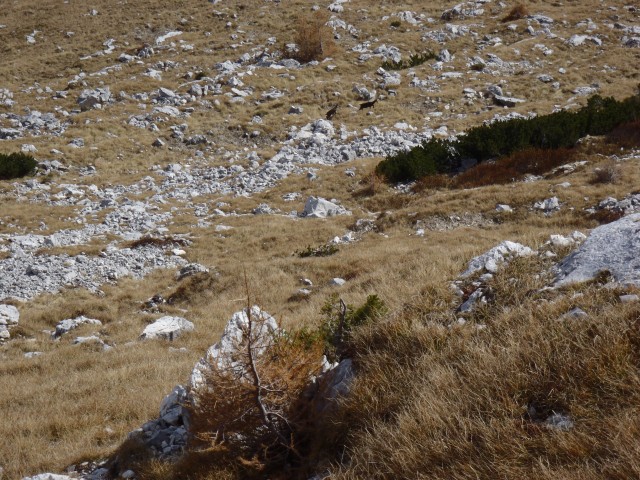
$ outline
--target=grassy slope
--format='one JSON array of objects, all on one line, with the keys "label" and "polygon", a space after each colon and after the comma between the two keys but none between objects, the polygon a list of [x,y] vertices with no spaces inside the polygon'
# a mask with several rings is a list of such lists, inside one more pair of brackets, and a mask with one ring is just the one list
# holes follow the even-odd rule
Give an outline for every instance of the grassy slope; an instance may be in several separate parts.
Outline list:
[{"label": "grassy slope", "polygon": [[[0,463],[8,478],[64,467],[87,458],[100,458],[117,447],[128,433],[154,415],[162,397],[175,384],[185,381],[194,362],[217,338],[230,314],[243,305],[244,287],[241,272],[246,269],[259,303],[288,325],[318,322],[322,304],[335,289],[326,285],[332,277],[350,278],[340,293],[349,303],[360,304],[370,292],[379,294],[391,308],[402,329],[390,320],[377,332],[361,332],[361,379],[348,407],[350,467],[334,468],[337,477],[418,477],[417,470],[434,478],[548,477],[583,478],[636,476],[636,412],[633,334],[636,307],[619,308],[613,296],[587,291],[581,306],[592,314],[588,322],[574,326],[557,325],[553,319],[573,303],[565,298],[538,307],[538,299],[516,299],[509,310],[491,312],[488,330],[476,333],[472,325],[449,332],[431,324],[453,318],[446,283],[457,275],[468,259],[506,238],[537,246],[552,234],[596,226],[581,211],[607,196],[623,197],[639,185],[637,160],[623,164],[620,184],[590,186],[591,169],[606,159],[585,147],[582,154],[590,165],[570,175],[529,184],[495,186],[459,191],[426,190],[418,195],[404,195],[380,185],[373,196],[358,196],[377,160],[356,160],[357,178],[345,177],[341,168],[320,170],[317,183],[295,178],[253,199],[224,199],[243,212],[263,201],[287,211],[297,207],[282,201],[281,194],[292,191],[342,199],[355,217],[303,222],[284,218],[238,217],[223,220],[235,228],[223,236],[210,229],[197,230],[187,258],[216,269],[215,281],[196,287],[182,304],[163,307],[162,313],[184,315],[196,323],[198,333],[181,339],[175,346],[189,348],[187,353],[168,352],[167,346],[150,342],[127,348],[151,318],[141,312],[140,304],[156,293],[169,294],[178,288],[173,272],[158,272],[141,282],[128,280],[106,289],[104,298],[74,289],[19,305],[24,338],[0,348]],[[161,53],[157,59],[186,59],[187,65],[156,83],[139,76],[143,68],[127,65],[104,81],[115,91],[150,91],[160,85],[178,89],[186,70],[212,69],[215,62],[237,57],[250,47],[233,50],[224,24],[237,12],[237,24],[256,45],[273,34],[282,42],[292,39],[291,26],[307,2],[266,3],[253,10],[234,0],[216,6],[224,15],[214,16],[212,6],[194,1],[181,1],[172,10],[159,10],[156,2],[121,3],[94,1],[100,16],[88,17],[88,5],[30,1],[16,2],[0,13],[0,47],[5,64],[0,70],[1,83],[15,92],[18,103],[49,112],[58,105],[73,109],[76,91],[66,100],[38,99],[19,91],[37,82],[60,90],[79,71],[93,72],[116,62],[111,57],[80,61],[79,56],[93,53],[111,36],[134,47],[188,19],[183,38],[199,47],[194,54]],[[337,74],[326,72],[323,65],[296,73],[296,81],[286,81],[271,72],[260,72],[251,83],[260,91],[274,85],[292,92],[287,101],[263,106],[222,104],[220,108],[193,114],[191,133],[212,130],[221,148],[245,147],[241,134],[256,111],[264,115],[268,135],[283,139],[287,127],[321,117],[334,102],[333,91],[340,91],[346,103],[357,104],[350,87],[374,75],[378,60],[359,66],[348,49],[356,41],[344,38],[336,55]],[[102,112],[85,112],[61,139],[43,138],[2,142],[9,152],[29,141],[43,153],[59,147],[70,165],[96,164],[100,173],[90,181],[99,185],[126,183],[148,174],[149,165],[170,163],[193,154],[177,144],[173,152],[154,152],[149,146],[156,134],[125,126],[122,120],[139,111],[135,104],[123,103]],[[521,111],[549,112],[554,103],[564,104],[572,87],[600,81],[603,95],[628,96],[637,82],[633,65],[639,53],[612,47],[604,54],[591,47],[573,51],[558,40],[544,72],[567,68],[562,91],[556,92],[525,73],[508,78],[511,94],[532,99]],[[342,18],[362,29],[361,40],[374,37],[410,52],[423,47],[416,28],[391,29],[380,17],[409,8],[436,18],[448,4],[412,1],[377,4],[354,0]],[[335,119],[352,130],[404,120],[420,127],[429,111],[427,96],[403,84],[396,100],[378,104],[370,117],[345,108]],[[536,427],[524,428],[523,405],[557,385],[565,387],[558,395],[578,422],[575,432],[560,435]],[[461,130],[495,114],[483,103],[467,105],[460,99],[462,86],[479,88],[498,79],[472,72],[467,79],[444,82],[439,97],[452,105],[450,117],[429,123]],[[81,313],[104,320],[104,338],[120,347],[107,354],[71,344],[69,338],[53,344],[43,332],[60,320]],[[466,212],[483,213],[492,218],[495,203],[509,203],[517,211],[486,228],[428,232],[423,238],[411,236],[414,220]],[[33,232],[45,215],[50,229],[68,227],[69,209],[20,203],[3,195],[2,232],[16,232],[9,222]],[[291,253],[342,234],[356,218],[372,216],[384,228],[385,238],[375,233],[327,258],[298,259]],[[535,58],[535,39],[513,34],[498,21],[503,12],[496,12],[479,31],[501,35],[509,44],[491,50],[505,59],[517,58],[514,47]],[[573,23],[589,17],[603,24],[609,12],[594,3],[558,6],[538,2],[529,8]],[[556,193],[567,206],[549,218],[528,211],[529,204]],[[473,54],[473,40],[465,36],[446,46],[458,55],[454,67],[464,71],[465,52]],[[301,277],[311,277],[316,285],[309,301],[287,301],[298,288]],[[98,150],[74,151],[63,146],[78,135]],[[189,232],[194,219],[182,216],[171,228],[173,234]],[[28,46],[23,37],[37,29],[44,33],[35,46]],[[285,115],[291,103],[305,106],[300,118]],[[23,351],[45,351],[45,356],[26,361]],[[421,79],[432,73],[428,64],[415,69]],[[447,349],[432,349],[434,340],[441,338]],[[574,184],[569,190],[555,186],[564,180]],[[257,147],[267,154],[273,147],[267,142]],[[540,372],[529,367],[529,358],[539,363]],[[584,383],[576,381],[574,372],[584,372]],[[90,86],[99,86],[100,77],[90,78]],[[84,181],[69,175],[62,182]],[[594,346],[594,332],[604,341]],[[457,113],[475,114],[459,120]],[[578,29],[563,27],[568,35]],[[604,73],[604,63],[615,68]]]}]

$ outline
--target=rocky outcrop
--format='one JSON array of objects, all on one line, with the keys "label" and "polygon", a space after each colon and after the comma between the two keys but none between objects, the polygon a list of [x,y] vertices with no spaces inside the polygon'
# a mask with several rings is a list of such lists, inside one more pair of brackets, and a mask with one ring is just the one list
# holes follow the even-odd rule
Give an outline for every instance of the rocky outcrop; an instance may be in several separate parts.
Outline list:
[{"label": "rocky outcrop", "polygon": [[581,246],[558,264],[557,269],[557,276],[554,286],[559,287],[592,280],[604,273],[610,274],[615,282],[626,285],[640,286],[640,214],[632,214],[616,221],[596,228],[590,234]]}]

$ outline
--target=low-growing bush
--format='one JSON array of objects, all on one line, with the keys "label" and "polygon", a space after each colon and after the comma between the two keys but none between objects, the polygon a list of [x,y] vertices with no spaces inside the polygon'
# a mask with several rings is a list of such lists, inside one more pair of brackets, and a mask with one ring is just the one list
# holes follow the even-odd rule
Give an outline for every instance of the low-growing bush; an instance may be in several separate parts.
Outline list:
[{"label": "low-growing bush", "polygon": [[624,212],[622,210],[606,209],[600,209],[588,215],[588,219],[597,221],[601,225],[608,224],[618,220],[624,216]]},{"label": "low-growing bush", "polygon": [[398,62],[391,61],[387,61],[383,62],[382,67],[386,70],[401,70],[415,67],[420,65],[428,61],[436,58],[436,53],[429,51],[418,54],[414,54],[410,55],[409,60],[402,60]]},{"label": "low-growing bush", "polygon": [[621,101],[596,95],[590,98],[586,106],[575,112],[562,111],[527,119],[515,119],[497,122],[472,128],[463,136],[456,140],[431,140],[406,152],[402,152],[386,158],[376,166],[376,172],[391,182],[402,182],[416,180],[424,176],[453,172],[457,170],[462,159],[473,159],[479,162],[511,155],[515,152],[530,149],[540,149],[549,150],[573,147],[579,139],[587,135],[602,135],[613,131],[617,126],[631,122],[636,122],[640,116],[640,95],[636,95]]},{"label": "low-growing bush", "polygon": [[454,143],[446,140],[432,139],[422,144],[422,146],[414,148],[406,152],[401,152],[382,161],[376,168],[376,173],[383,176],[390,182],[403,182],[415,180],[424,176],[437,174],[446,172],[453,169],[457,164],[458,155]]},{"label": "low-growing bush", "polygon": [[600,167],[594,169],[592,177],[590,180],[590,184],[614,184],[619,182],[621,178],[621,173],[620,168],[615,162],[611,161]]},{"label": "low-growing bush", "polygon": [[36,160],[30,155],[19,152],[21,153],[1,154],[0,152],[0,180],[7,180],[24,177],[25,176],[33,173],[37,165]]},{"label": "low-growing bush", "polygon": [[357,308],[347,305],[335,294],[330,297],[322,308],[322,312],[324,316],[324,321],[319,329],[319,333],[325,345],[325,355],[332,361],[337,361],[347,356],[352,348],[350,344],[351,334],[354,329],[386,314],[388,310],[385,303],[376,295],[369,295],[364,304]]},{"label": "low-growing bush", "polygon": [[618,145],[625,148],[640,148],[640,120],[636,120],[636,121],[623,124],[613,129],[607,136],[607,141]]},{"label": "low-growing bush", "polygon": [[315,257],[323,257],[330,256],[338,252],[339,248],[334,244],[326,244],[317,247],[307,246],[307,248],[303,250],[296,250],[295,254],[300,258]]},{"label": "low-growing bush", "polygon": [[573,150],[565,148],[557,149],[531,149],[513,153],[494,162],[487,162],[481,163],[461,173],[451,179],[450,188],[470,188],[496,184],[504,184],[521,180],[527,175],[541,175],[558,166],[571,162],[576,154]]}]

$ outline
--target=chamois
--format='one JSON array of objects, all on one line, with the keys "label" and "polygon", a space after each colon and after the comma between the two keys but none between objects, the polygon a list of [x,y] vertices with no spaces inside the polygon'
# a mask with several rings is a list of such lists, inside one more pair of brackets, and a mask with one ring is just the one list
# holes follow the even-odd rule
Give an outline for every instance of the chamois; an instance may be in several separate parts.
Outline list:
[{"label": "chamois", "polygon": [[329,110],[326,114],[326,119],[329,120],[330,120],[336,115],[338,107],[338,105],[337,103],[334,107]]},{"label": "chamois", "polygon": [[366,102],[360,104],[359,110],[365,110],[363,109],[373,108],[378,99],[377,98],[373,100]]}]

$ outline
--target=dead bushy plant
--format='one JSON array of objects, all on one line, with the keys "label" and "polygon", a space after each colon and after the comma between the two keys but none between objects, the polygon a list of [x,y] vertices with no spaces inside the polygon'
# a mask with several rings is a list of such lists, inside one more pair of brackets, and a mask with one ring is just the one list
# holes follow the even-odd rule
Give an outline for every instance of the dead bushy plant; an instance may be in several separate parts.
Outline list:
[{"label": "dead bushy plant", "polygon": [[603,208],[596,211],[588,215],[588,219],[597,221],[599,225],[611,223],[618,220],[624,216],[624,212],[622,210],[608,209]]},{"label": "dead bushy plant", "polygon": [[530,14],[527,8],[524,4],[517,4],[511,9],[507,15],[502,20],[502,22],[506,22],[513,21],[523,18]]},{"label": "dead bushy plant", "polygon": [[301,399],[312,377],[319,373],[322,349],[319,343],[303,341],[296,336],[272,331],[267,324],[264,316],[247,307],[245,311],[248,320],[244,329],[243,339],[233,359],[221,360],[210,367],[205,373],[205,384],[194,391],[194,402],[192,408],[193,432],[200,446],[218,458],[218,464],[240,469],[243,473],[243,478],[296,462],[302,458],[300,433],[305,417],[305,404]]},{"label": "dead bushy plant", "polygon": [[452,183],[451,177],[445,174],[441,174],[439,175],[435,175],[422,177],[416,181],[412,189],[414,193],[419,193],[431,189],[445,189],[450,187]]},{"label": "dead bushy plant", "polygon": [[640,120],[635,121],[623,124],[617,127],[607,135],[607,141],[618,145],[625,148],[640,148]]},{"label": "dead bushy plant", "polygon": [[136,240],[129,242],[125,247],[133,249],[148,246],[154,246],[163,248],[173,246],[188,246],[190,242],[182,238],[170,237],[162,237],[144,236]]},{"label": "dead bushy plant", "polygon": [[336,46],[333,40],[331,30],[326,24],[328,20],[328,14],[318,10],[311,15],[299,16],[296,22],[294,41],[298,48],[294,58],[302,63],[306,63],[315,60],[321,60],[335,53]]},{"label": "dead bushy plant", "polygon": [[555,167],[571,162],[575,155],[575,150],[564,148],[556,149],[531,149],[520,151],[499,159],[494,162],[483,162],[461,173],[452,179],[451,184],[453,188],[471,188],[490,185],[505,184],[521,180],[527,175],[543,175]]},{"label": "dead bushy plant", "polygon": [[374,196],[385,188],[384,179],[383,177],[379,175],[374,171],[364,177],[361,181],[362,188],[358,189],[354,194],[355,197],[369,197]]},{"label": "dead bushy plant", "polygon": [[590,180],[591,185],[606,184],[615,184],[620,182],[621,178],[621,171],[619,166],[614,161],[610,161],[605,164],[595,169],[594,169],[592,177]]}]

